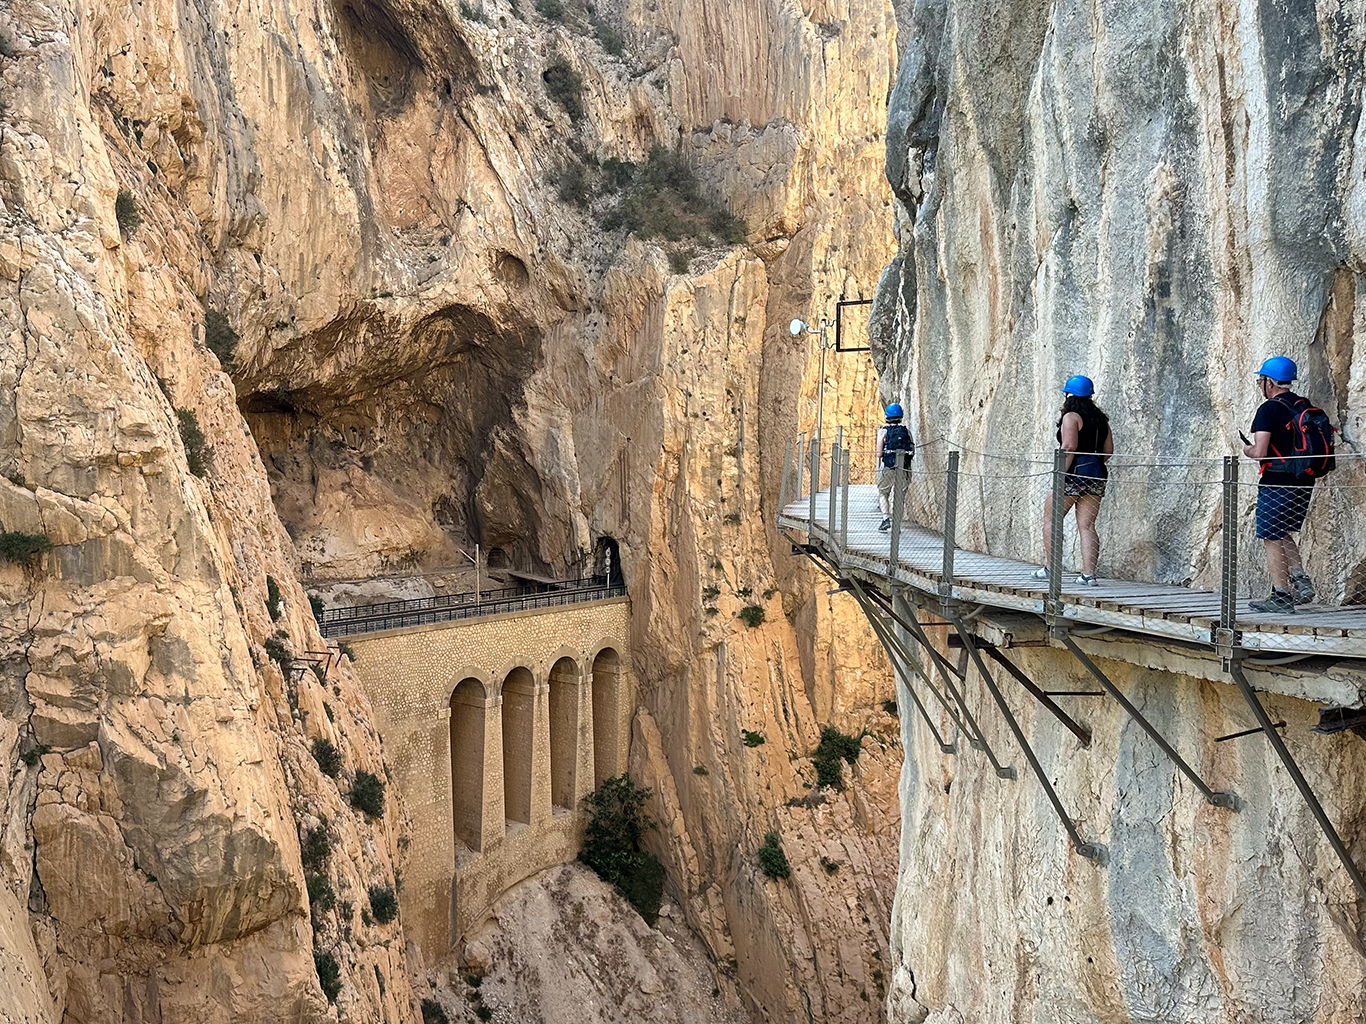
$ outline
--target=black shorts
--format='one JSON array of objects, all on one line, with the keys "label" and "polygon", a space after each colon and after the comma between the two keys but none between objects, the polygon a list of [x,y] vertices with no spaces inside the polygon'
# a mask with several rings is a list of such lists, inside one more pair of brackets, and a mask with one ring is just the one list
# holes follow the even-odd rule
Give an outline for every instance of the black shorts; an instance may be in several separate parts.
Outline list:
[{"label": "black shorts", "polygon": [[1258,489],[1255,518],[1257,538],[1267,540],[1280,540],[1301,529],[1305,520],[1313,490],[1313,486],[1282,486],[1261,484]]}]

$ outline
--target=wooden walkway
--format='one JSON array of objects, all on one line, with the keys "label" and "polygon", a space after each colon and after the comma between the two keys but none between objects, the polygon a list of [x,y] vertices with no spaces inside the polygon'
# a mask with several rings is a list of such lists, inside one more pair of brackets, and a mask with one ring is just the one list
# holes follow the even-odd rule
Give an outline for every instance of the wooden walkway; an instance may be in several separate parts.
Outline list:
[{"label": "wooden walkway", "polygon": [[[1220,614],[1219,594],[1173,585],[1100,578],[1098,587],[1078,587],[1075,573],[1067,573],[1062,588],[1065,618],[1084,627],[1110,627],[1168,639],[1211,645]],[[908,520],[901,530],[897,566],[890,565],[890,534],[876,529],[882,520],[874,485],[854,485],[849,488],[848,534],[842,550],[827,534],[829,491],[816,494],[816,527],[808,542],[823,548],[831,561],[848,569],[862,569],[937,596],[942,578],[944,547],[942,536]],[[1246,601],[1238,602],[1237,617],[1243,648],[1268,657],[1284,654],[1322,655],[1341,658],[1366,658],[1366,606],[1303,606],[1291,615],[1253,612]],[[1034,579],[1035,564],[955,548],[952,597],[960,602],[1044,615],[1049,581]],[[810,497],[789,504],[779,513],[778,526],[808,534]]]}]

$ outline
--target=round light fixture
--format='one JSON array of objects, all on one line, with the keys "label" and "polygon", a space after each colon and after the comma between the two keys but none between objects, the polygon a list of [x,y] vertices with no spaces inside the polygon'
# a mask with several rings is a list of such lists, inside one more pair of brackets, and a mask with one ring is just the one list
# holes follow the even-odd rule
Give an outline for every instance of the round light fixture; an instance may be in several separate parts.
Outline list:
[{"label": "round light fixture", "polygon": [[806,323],[800,319],[793,319],[789,326],[790,334],[795,337],[806,331],[808,327]]}]

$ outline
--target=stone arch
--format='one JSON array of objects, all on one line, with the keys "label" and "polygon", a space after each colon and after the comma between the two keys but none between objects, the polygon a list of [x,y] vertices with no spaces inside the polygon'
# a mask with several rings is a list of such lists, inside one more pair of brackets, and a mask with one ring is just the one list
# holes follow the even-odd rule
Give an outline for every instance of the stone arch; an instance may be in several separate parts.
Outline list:
[{"label": "stone arch", "polygon": [[622,692],[620,654],[614,646],[607,644],[599,646],[591,661],[592,727],[594,754],[594,784],[599,786],[604,779],[620,774],[623,770],[620,754],[621,741],[620,728]]},{"label": "stone arch", "polygon": [[530,825],[532,818],[538,686],[530,668],[518,664],[507,672],[501,684],[502,711],[503,770],[505,815],[509,821]]},{"label": "stone arch", "polygon": [[530,659],[518,657],[505,662],[501,667],[492,677],[498,681],[494,689],[494,695],[499,696],[504,695],[507,681],[520,669],[525,671],[533,684],[541,682],[544,678],[544,672],[542,668]]},{"label": "stone arch", "polygon": [[576,806],[579,793],[579,775],[580,753],[583,743],[583,702],[583,667],[576,657],[562,655],[553,661],[548,673],[551,788],[552,805],[570,811]]},{"label": "stone arch", "polygon": [[456,843],[477,852],[483,849],[484,833],[487,716],[490,712],[486,681],[473,675],[468,675],[455,685],[450,696],[450,760],[453,824]]}]

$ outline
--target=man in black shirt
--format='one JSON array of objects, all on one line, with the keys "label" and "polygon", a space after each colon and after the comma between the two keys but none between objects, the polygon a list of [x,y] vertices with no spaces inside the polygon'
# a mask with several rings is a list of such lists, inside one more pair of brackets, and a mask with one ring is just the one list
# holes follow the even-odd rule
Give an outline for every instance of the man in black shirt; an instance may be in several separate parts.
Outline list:
[{"label": "man in black shirt", "polygon": [[1290,534],[1300,531],[1307,513],[1314,480],[1304,483],[1277,467],[1275,460],[1290,455],[1295,449],[1295,429],[1293,423],[1300,400],[1288,387],[1298,376],[1294,361],[1282,355],[1265,360],[1257,375],[1258,386],[1264,400],[1252,422],[1253,441],[1244,448],[1245,455],[1259,461],[1260,477],[1256,510],[1256,536],[1263,540],[1273,588],[1268,598],[1249,604],[1254,611],[1293,613],[1296,604],[1309,604],[1315,597],[1314,586],[1304,569],[1297,544]]}]

